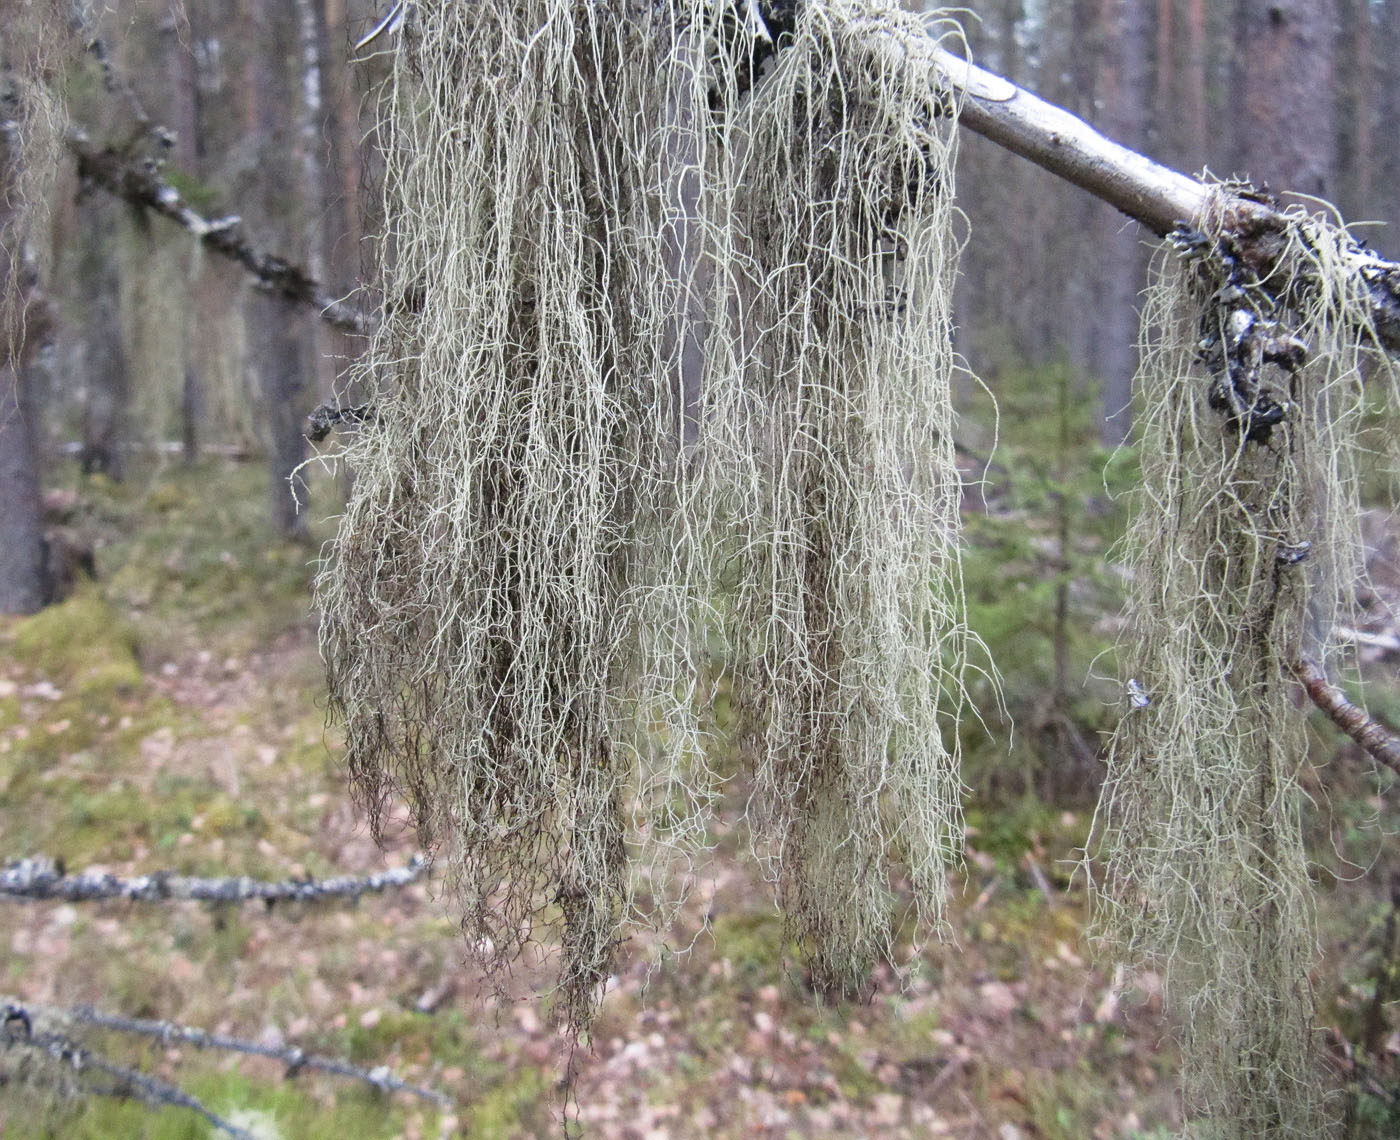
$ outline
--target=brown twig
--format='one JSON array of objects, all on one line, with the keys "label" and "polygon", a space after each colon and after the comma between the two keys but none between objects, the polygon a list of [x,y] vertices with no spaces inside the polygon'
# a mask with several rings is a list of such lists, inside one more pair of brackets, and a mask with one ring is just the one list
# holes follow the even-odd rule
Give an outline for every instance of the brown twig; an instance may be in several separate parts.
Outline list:
[{"label": "brown twig", "polygon": [[1376,721],[1362,708],[1352,703],[1341,689],[1330,683],[1318,665],[1307,658],[1300,658],[1291,665],[1292,671],[1313,703],[1327,715],[1331,721],[1375,759],[1400,776],[1400,742],[1390,729]]}]

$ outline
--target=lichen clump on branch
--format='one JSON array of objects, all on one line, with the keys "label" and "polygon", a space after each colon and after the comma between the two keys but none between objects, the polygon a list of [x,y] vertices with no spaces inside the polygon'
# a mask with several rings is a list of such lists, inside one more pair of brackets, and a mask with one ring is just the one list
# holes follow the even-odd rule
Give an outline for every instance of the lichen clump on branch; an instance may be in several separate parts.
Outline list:
[{"label": "lichen clump on branch", "polygon": [[906,862],[919,915],[937,921],[961,834],[955,757],[944,748],[939,711],[959,706],[966,633],[959,594],[957,484],[950,429],[953,109],[932,81],[926,26],[885,3],[738,4],[705,0],[620,5],[525,0],[503,4],[420,3],[404,32],[386,97],[385,319],[359,371],[379,392],[376,417],[348,447],[356,489],[318,588],[334,711],[346,727],[352,775],[377,820],[393,796],[406,796],[423,837],[449,852],[472,946],[498,971],[550,926],[560,945],[558,1014],[576,1028],[591,1018],[644,874],[649,903],[664,915],[690,874],[719,784],[705,757],[714,646],[729,664],[754,778],[752,823],[819,986],[855,990],[891,944],[890,855]]},{"label": "lichen clump on branch", "polygon": [[1304,718],[1289,680],[1299,660],[1325,662],[1335,650],[1331,623],[1361,571],[1355,470],[1364,361],[1375,353],[1366,297],[1339,262],[1352,243],[1347,233],[1297,209],[1268,241],[1277,242],[1266,273],[1228,222],[1229,197],[1218,193],[1197,230],[1178,230],[1176,250],[1164,246],[1144,314],[1143,358],[1137,382],[1143,479],[1136,518],[1123,550],[1132,582],[1124,666],[1135,699],[1114,737],[1095,831],[1106,874],[1100,898],[1100,924],[1137,960],[1163,972],[1169,1001],[1183,1020],[1183,1087],[1201,1137],[1316,1136],[1326,1133],[1308,973],[1315,951],[1311,890],[1302,833]]}]

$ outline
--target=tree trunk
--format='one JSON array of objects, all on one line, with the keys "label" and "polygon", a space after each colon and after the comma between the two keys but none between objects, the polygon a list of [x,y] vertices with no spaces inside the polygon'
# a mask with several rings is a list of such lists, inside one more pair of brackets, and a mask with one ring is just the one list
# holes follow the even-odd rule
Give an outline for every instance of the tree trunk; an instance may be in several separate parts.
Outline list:
[{"label": "tree trunk", "polygon": [[1258,184],[1267,183],[1273,190],[1327,197],[1333,193],[1332,148],[1335,120],[1333,101],[1333,49],[1337,20],[1337,0],[1239,0],[1235,49],[1234,92],[1237,132],[1236,172]]},{"label": "tree trunk", "polygon": [[293,474],[307,454],[303,431],[306,416],[314,403],[314,385],[311,372],[306,366],[306,346],[309,339],[311,318],[304,308],[284,298],[262,293],[251,293],[245,306],[245,318],[249,327],[251,362],[259,380],[267,420],[272,482],[272,510],[274,523],[283,535],[303,538],[306,531],[305,516],[298,511],[298,504],[306,501],[306,483]]},{"label": "tree trunk", "polygon": [[[184,0],[168,0],[168,11],[162,27],[166,62],[170,124],[176,136],[173,152],[174,163],[182,172],[197,176],[200,171],[199,125],[200,100],[192,30]],[[197,256],[188,280],[193,294],[186,304],[186,318],[182,323],[184,365],[182,379],[180,419],[183,457],[188,464],[198,459],[201,421],[205,405],[204,382],[198,350],[200,338],[197,295],[201,290]]]},{"label": "tree trunk", "polygon": [[[1127,440],[1132,428],[1131,402],[1133,377],[1137,366],[1138,295],[1144,284],[1146,263],[1144,247],[1137,228],[1103,203],[1096,203],[1095,228],[1101,253],[1097,261],[1096,294],[1091,311],[1094,322],[1093,366],[1102,383],[1101,441],[1107,446],[1115,446]],[[1148,119],[1147,95],[1149,88],[1148,53],[1150,22],[1147,0],[1101,0],[1100,19],[1106,33],[1097,86],[1104,107],[1103,126],[1108,134],[1129,147],[1138,148],[1146,142]]]},{"label": "tree trunk", "polygon": [[0,614],[22,614],[35,612],[46,602],[48,593],[36,444],[31,418],[26,410],[24,369],[7,362],[0,370]]},{"label": "tree trunk", "polygon": [[19,155],[14,144],[15,132],[0,129],[0,320],[4,321],[0,331],[0,614],[33,613],[45,603],[48,593],[36,433],[27,395],[26,368],[39,340],[37,322],[28,310],[31,291],[24,246],[24,236],[16,205]]},{"label": "tree trunk", "polygon": [[1178,114],[1179,128],[1179,151],[1175,162],[1189,171],[1199,171],[1207,164],[1207,117],[1207,44],[1205,0],[1186,0],[1185,54],[1176,63],[1180,73],[1182,98]]},{"label": "tree trunk", "polygon": [[1156,22],[1154,119],[1148,137],[1154,154],[1159,160],[1190,171],[1199,171],[1207,164],[1206,137],[1207,42],[1205,0],[1157,0]]},{"label": "tree trunk", "polygon": [[[243,73],[245,115],[259,139],[259,177],[251,189],[258,210],[257,231],[271,248],[305,250],[309,215],[321,216],[319,208],[308,202],[307,167],[302,154],[306,125],[301,8],[306,4],[289,4],[284,0],[242,0],[248,33],[260,50],[248,54]],[[304,516],[298,512],[288,480],[305,457],[304,422],[315,403],[312,321],[304,309],[281,298],[250,292],[245,307],[250,362],[261,390],[271,465],[274,522],[284,534],[300,538],[305,532]]]},{"label": "tree trunk", "polygon": [[[326,26],[322,0],[294,0],[298,37],[297,79],[299,84],[297,158],[301,165],[302,229],[297,249],[304,249],[306,261],[312,275],[324,284],[328,283],[327,232],[328,184],[326,142],[328,113],[326,95]],[[312,393],[318,399],[331,396],[336,374],[330,328],[320,321],[307,323],[310,346],[308,365],[313,373]]]},{"label": "tree trunk", "polygon": [[84,320],[76,332],[80,338],[82,390],[82,430],[81,469],[86,474],[102,474],[119,481],[125,474],[124,452],[130,397],[129,373],[120,314],[120,279],[115,237],[126,221],[121,215],[123,206],[95,193],[85,193],[77,205],[78,289]]}]

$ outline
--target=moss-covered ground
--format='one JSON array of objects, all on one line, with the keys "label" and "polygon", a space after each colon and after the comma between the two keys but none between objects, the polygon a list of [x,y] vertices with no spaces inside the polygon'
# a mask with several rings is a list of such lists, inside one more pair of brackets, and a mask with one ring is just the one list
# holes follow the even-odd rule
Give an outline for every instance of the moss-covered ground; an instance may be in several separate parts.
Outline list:
[{"label": "moss-covered ground", "polygon": [[[1065,527],[1028,530],[1033,502],[977,507],[968,584],[996,654],[1012,645],[1006,700],[1020,721],[1042,717],[1010,753],[987,742],[1004,728],[989,702],[987,735],[968,739],[973,794],[966,866],[946,941],[900,949],[906,975],[881,974],[867,1003],[823,1007],[812,994],[741,835],[741,787],[715,827],[716,859],[672,930],[632,938],[592,1036],[569,1057],[531,990],[532,963],[521,963],[518,1001],[496,1001],[467,965],[451,902],[437,878],[347,908],[0,902],[0,992],[40,1006],[92,1006],[332,1054],[444,1090],[457,1104],[452,1111],[261,1060],[102,1036],[90,1042],[111,1057],[177,1083],[258,1136],[315,1138],[559,1135],[565,1111],[583,1137],[1157,1137],[1176,1126],[1175,1061],[1155,979],[1097,966],[1083,940],[1084,886],[1071,872],[1088,827],[1096,726],[1083,680],[1111,636],[1110,577],[1101,568],[1107,500],[1073,522],[1074,550],[1061,549]],[[0,622],[0,858],[45,854],[76,868],[278,877],[366,872],[405,861],[415,846],[406,823],[381,853],[348,796],[334,734],[326,729],[308,586],[318,548],[280,540],[267,528],[267,485],[257,465],[210,461],[137,473],[120,486],[66,474],[97,552],[98,580],[37,616]],[[1393,865],[1393,803],[1371,769],[1345,757],[1345,789],[1328,794],[1318,834],[1336,858],[1319,872],[1330,955],[1320,973],[1326,1023],[1359,1042],[1381,989],[1380,1049],[1390,1048],[1393,952],[1384,946],[1389,900],[1364,867]],[[73,1099],[13,1082],[0,1091],[0,1133],[7,1137],[197,1137],[210,1131],[193,1113],[95,1098]],[[1059,604],[1070,606],[1075,643],[1057,648]],[[1064,500],[1064,470],[1044,472],[1049,504]],[[334,487],[317,487],[312,510],[333,511]],[[1016,596],[1024,621],[1007,619],[1007,595]],[[1056,692],[1069,661],[1073,691]],[[1335,931],[1365,916],[1345,941]],[[1374,1096],[1360,1110],[1384,1115]]]}]

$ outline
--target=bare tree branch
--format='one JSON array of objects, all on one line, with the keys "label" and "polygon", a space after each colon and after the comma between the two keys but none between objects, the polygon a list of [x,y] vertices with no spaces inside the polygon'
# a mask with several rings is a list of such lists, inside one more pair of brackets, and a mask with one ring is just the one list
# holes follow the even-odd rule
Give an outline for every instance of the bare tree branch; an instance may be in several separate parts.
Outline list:
[{"label": "bare tree branch", "polygon": [[1160,236],[1166,236],[1180,221],[1196,219],[1207,201],[1207,187],[1197,179],[1171,169],[1107,138],[1081,119],[1002,78],[948,52],[930,41],[930,61],[946,84],[962,95],[959,124],[1109,203]]},{"label": "bare tree branch", "polygon": [[17,1003],[6,1008],[21,1011],[26,1018],[32,1014],[63,1023],[92,1026],[110,1031],[153,1038],[163,1045],[182,1044],[201,1049],[215,1049],[268,1058],[287,1065],[286,1077],[291,1078],[303,1071],[315,1071],[365,1082],[383,1093],[403,1092],[429,1101],[441,1107],[450,1108],[454,1103],[450,1097],[436,1090],[407,1082],[393,1075],[386,1066],[367,1069],[336,1059],[311,1054],[297,1046],[271,1046],[227,1035],[209,1033],[202,1029],[159,1020],[130,1018],[102,1012],[91,1008],[29,1010]]},{"label": "bare tree branch", "polygon": [[40,856],[19,860],[0,871],[0,896],[33,900],[56,899],[71,902],[122,899],[141,902],[179,900],[231,903],[258,899],[270,904],[282,901],[313,903],[345,898],[356,899],[366,893],[401,888],[419,879],[428,868],[424,857],[415,855],[405,867],[363,876],[343,876],[326,879],[262,881],[246,877],[204,878],[190,877],[164,872],[124,879],[104,872],[85,871],[69,876],[51,859]]},{"label": "bare tree branch", "polygon": [[[940,48],[930,40],[930,60],[945,82],[962,95],[960,124],[1112,205],[1159,236],[1166,236],[1183,223],[1196,224],[1212,190],[1202,181],[1177,172],[1116,143],[1070,113]],[[1224,224],[1247,252],[1259,281],[1269,281],[1272,267],[1286,246],[1285,236],[1298,222],[1269,201],[1238,193],[1228,201]],[[1382,258],[1355,243],[1346,253],[1349,269],[1362,283],[1370,300],[1370,314],[1380,346],[1393,356],[1400,355],[1400,264]]]},{"label": "bare tree branch", "polygon": [[[953,92],[960,107],[959,124],[1116,207],[1160,237],[1184,225],[1196,225],[1215,187],[1162,165],[1111,140],[1074,115],[945,50],[933,36],[921,39],[892,34],[889,22],[876,17],[860,17],[852,21],[851,30],[863,37],[873,55],[906,53],[927,65],[930,85]],[[1236,193],[1227,200],[1223,221],[1258,280],[1266,282],[1300,220],[1278,208],[1268,195]],[[1400,356],[1400,264],[1378,256],[1356,244],[1342,253],[1348,269],[1360,281],[1370,299],[1370,320],[1380,346],[1392,356]]]},{"label": "bare tree branch", "polygon": [[[97,63],[107,92],[120,98],[127,104],[139,128],[136,137],[146,136],[162,149],[169,149],[175,142],[175,133],[164,125],[155,121],[149,113],[132,85],[119,71],[112,61],[105,43],[102,39],[94,37],[89,39],[87,50]],[[90,31],[85,26],[82,30],[86,36]],[[81,21],[81,15],[74,18]]]},{"label": "bare tree branch", "polygon": [[1313,703],[1327,715],[1331,721],[1376,760],[1400,775],[1400,740],[1386,727],[1375,720],[1363,709],[1349,701],[1343,691],[1330,683],[1318,665],[1309,659],[1301,658],[1292,664],[1292,671]]},{"label": "bare tree branch", "polygon": [[239,1140],[254,1140],[252,1134],[216,1114],[195,1097],[172,1084],[134,1069],[117,1064],[63,1034],[50,1031],[34,1031],[29,1011],[21,1006],[6,1006],[0,1044],[5,1050],[24,1049],[42,1057],[46,1063],[73,1076],[97,1073],[109,1078],[111,1083],[83,1084],[84,1091],[124,1099],[136,1099],[151,1105],[165,1105],[184,1108],[197,1113],[216,1129]]},{"label": "bare tree branch", "polygon": [[154,162],[138,160],[118,148],[96,144],[80,131],[72,131],[66,138],[67,149],[76,158],[79,177],[134,205],[145,208],[180,225],[214,251],[239,263],[266,289],[295,302],[314,306],[325,321],[345,331],[363,334],[369,332],[372,324],[353,306],[328,295],[308,270],[275,254],[256,248],[243,233],[239,216],[208,220],[187,204],[179,190],[163,178]]}]

